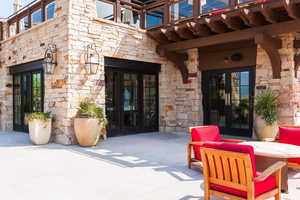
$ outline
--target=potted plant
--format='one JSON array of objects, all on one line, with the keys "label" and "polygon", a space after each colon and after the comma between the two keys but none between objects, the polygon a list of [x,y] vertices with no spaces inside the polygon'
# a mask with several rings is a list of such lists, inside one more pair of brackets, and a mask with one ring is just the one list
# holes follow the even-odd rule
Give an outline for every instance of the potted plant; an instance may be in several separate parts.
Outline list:
[{"label": "potted plant", "polygon": [[87,147],[88,146],[95,146],[99,140],[99,136],[102,135],[106,138],[106,133],[105,129],[106,123],[107,121],[102,108],[98,107],[95,103],[87,99],[82,102],[81,102],[78,110],[77,115],[74,121],[74,128],[76,137],[79,144],[81,146]]},{"label": "potted plant", "polygon": [[44,144],[48,144],[51,136],[52,123],[52,119],[50,113],[51,112],[46,113],[40,112],[35,112],[30,114],[26,117],[28,122],[29,128],[29,132],[30,138],[33,144],[40,145]]},{"label": "potted plant", "polygon": [[277,121],[278,117],[277,110],[277,102],[279,95],[270,89],[266,89],[256,96],[255,103],[255,113],[256,113],[254,125],[254,130],[259,140],[268,141],[274,141],[276,138],[278,131],[278,126]]}]

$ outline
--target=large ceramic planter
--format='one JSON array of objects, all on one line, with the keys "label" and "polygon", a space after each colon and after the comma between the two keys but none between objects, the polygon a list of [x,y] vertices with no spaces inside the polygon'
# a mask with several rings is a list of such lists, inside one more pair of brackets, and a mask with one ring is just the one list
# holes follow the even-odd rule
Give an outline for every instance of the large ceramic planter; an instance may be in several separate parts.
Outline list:
[{"label": "large ceramic planter", "polygon": [[266,124],[265,120],[263,120],[260,116],[256,116],[255,119],[254,126],[254,130],[256,135],[259,140],[264,141],[274,141],[276,138],[278,131],[278,125],[276,121],[273,125],[270,125]]},{"label": "large ceramic planter", "polygon": [[28,122],[29,128],[29,132],[30,138],[33,144],[39,145],[48,144],[51,137],[52,120],[51,119],[45,120],[33,119]]},{"label": "large ceramic planter", "polygon": [[81,146],[87,147],[88,146],[94,146],[97,144],[99,137],[101,129],[101,128],[99,125],[99,119],[97,118],[75,118],[74,123],[74,128],[76,137],[79,144]]}]

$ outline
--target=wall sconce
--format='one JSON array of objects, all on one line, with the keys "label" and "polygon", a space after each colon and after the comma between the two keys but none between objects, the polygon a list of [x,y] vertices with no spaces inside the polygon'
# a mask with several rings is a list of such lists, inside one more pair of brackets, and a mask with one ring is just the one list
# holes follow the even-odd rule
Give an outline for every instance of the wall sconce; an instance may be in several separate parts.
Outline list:
[{"label": "wall sconce", "polygon": [[48,44],[48,46],[45,52],[44,58],[43,61],[43,67],[46,74],[54,74],[55,69],[57,65],[57,49],[55,44]]},{"label": "wall sconce", "polygon": [[96,48],[97,47],[93,44],[88,44],[85,51],[85,65],[86,69],[89,74],[96,74],[100,65],[100,55]]},{"label": "wall sconce", "polygon": [[228,61],[232,61],[236,62],[241,61],[243,57],[241,53],[235,53],[229,56],[224,57],[225,64],[226,63],[230,62]]}]

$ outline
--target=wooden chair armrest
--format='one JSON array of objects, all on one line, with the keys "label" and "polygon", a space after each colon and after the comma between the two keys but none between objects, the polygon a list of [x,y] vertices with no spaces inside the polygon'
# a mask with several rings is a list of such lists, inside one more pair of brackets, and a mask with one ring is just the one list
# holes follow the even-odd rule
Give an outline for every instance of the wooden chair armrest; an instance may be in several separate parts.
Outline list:
[{"label": "wooden chair armrest", "polygon": [[247,142],[247,140],[243,140],[233,139],[222,139],[222,142],[227,142],[234,143],[238,143]]},{"label": "wooden chair armrest", "polygon": [[189,146],[198,145],[202,145],[206,142],[192,142],[192,141],[188,143]]},{"label": "wooden chair armrest", "polygon": [[263,181],[268,178],[268,177],[276,172],[286,165],[286,163],[281,161],[279,161],[275,163],[262,172],[261,175],[255,178],[254,179],[255,182]]}]

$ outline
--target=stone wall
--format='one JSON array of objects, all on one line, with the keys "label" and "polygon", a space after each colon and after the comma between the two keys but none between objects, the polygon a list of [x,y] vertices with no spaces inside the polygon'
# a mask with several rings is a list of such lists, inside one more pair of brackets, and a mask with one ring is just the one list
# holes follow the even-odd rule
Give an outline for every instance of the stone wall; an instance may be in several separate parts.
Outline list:
[{"label": "stone wall", "polygon": [[[148,62],[160,63],[163,69],[159,75],[159,89],[160,131],[186,131],[188,126],[197,125],[202,123],[200,79],[200,73],[197,72],[198,60],[197,50],[188,51],[189,57],[187,63],[191,72],[199,73],[197,77],[193,78],[191,84],[183,84],[181,75],[173,63],[161,57],[156,54],[156,42],[147,37],[145,30],[137,29],[130,26],[96,18],[96,7],[95,0],[57,0],[56,18],[40,24],[25,32],[11,38],[7,38],[1,44],[0,99],[4,113],[0,115],[2,130],[12,130],[12,87],[5,86],[12,83],[12,77],[8,72],[8,67],[37,60],[43,58],[48,43],[56,43],[58,50],[58,65],[54,74],[45,76],[45,111],[51,111],[55,116],[53,135],[56,142],[64,144],[76,144],[73,127],[73,119],[76,114],[79,102],[88,97],[95,100],[100,106],[105,107],[104,62],[104,57],[111,57]],[[94,43],[101,54],[101,66],[96,75],[88,75],[85,69],[83,56],[86,45]]]},{"label": "stone wall", "polygon": [[[299,116],[300,109],[299,108],[300,97],[299,84],[299,79],[295,77],[294,64],[294,56],[296,52],[293,47],[293,43],[295,38],[295,34],[286,34],[279,36],[283,43],[283,47],[279,51],[281,57],[282,63],[281,79],[272,79],[272,70],[270,61],[266,53],[262,48],[258,47],[257,59],[256,72],[256,85],[264,85],[276,91],[280,94],[279,99],[278,107],[279,117],[279,125],[300,125]],[[258,94],[260,91],[256,89],[255,93]]]},{"label": "stone wall", "polygon": [[13,37],[8,38],[7,29],[5,27],[5,40],[1,42],[0,64],[0,102],[2,105],[2,114],[0,114],[0,126],[1,130],[12,130],[13,126],[13,114],[12,77],[9,73],[9,67],[20,64],[38,60],[44,58],[44,53],[49,43],[53,43],[57,45],[58,51],[58,66],[55,72],[55,75],[45,75],[45,110],[50,111],[57,117],[54,126],[54,133],[64,133],[66,127],[64,124],[64,116],[67,110],[66,87],[62,84],[58,84],[66,81],[67,77],[66,74],[68,66],[68,31],[67,27],[69,3],[69,0],[57,0],[56,17],[41,24],[35,26],[28,30]]}]

